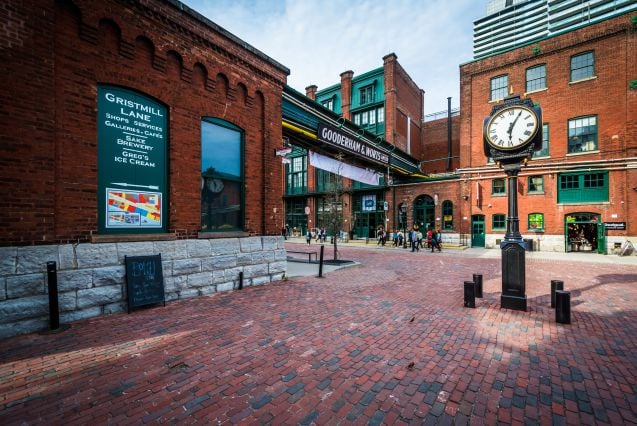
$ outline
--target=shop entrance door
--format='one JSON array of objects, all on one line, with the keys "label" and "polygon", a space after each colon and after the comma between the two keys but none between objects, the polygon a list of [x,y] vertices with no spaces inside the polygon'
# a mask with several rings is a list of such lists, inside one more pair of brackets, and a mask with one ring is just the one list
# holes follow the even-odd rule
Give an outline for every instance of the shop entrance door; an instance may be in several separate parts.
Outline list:
[{"label": "shop entrance door", "polygon": [[426,233],[426,231],[435,227],[435,206],[433,198],[427,195],[421,195],[414,200],[414,226],[421,230],[421,232]]},{"label": "shop entrance door", "polygon": [[597,249],[597,253],[602,254],[606,254],[606,240],[605,236],[606,232],[604,223],[599,223],[597,226],[597,241],[598,245]]},{"label": "shop entrance door", "polygon": [[605,229],[601,219],[601,214],[595,213],[581,212],[583,213],[572,213],[565,216],[565,250],[567,253],[576,252],[599,253],[606,253],[605,234]]},{"label": "shop entrance door", "polygon": [[472,240],[471,247],[485,247],[485,219],[484,215],[472,215],[472,237],[471,242]]}]

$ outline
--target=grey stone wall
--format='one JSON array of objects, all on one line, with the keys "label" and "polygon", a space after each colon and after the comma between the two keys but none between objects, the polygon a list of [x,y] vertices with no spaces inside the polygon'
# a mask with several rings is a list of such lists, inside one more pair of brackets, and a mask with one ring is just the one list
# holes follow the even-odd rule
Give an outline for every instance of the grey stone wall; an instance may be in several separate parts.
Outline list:
[{"label": "grey stone wall", "polygon": [[166,301],[206,295],[238,288],[240,271],[244,274],[244,287],[263,284],[283,279],[287,269],[286,255],[283,237],[270,236],[240,238],[183,240],[170,241],[12,247],[0,248],[0,339],[23,333],[49,329],[49,310],[46,262],[57,261],[60,322],[65,323],[86,318],[126,311],[127,307],[124,257],[128,256],[149,255],[161,253]]}]

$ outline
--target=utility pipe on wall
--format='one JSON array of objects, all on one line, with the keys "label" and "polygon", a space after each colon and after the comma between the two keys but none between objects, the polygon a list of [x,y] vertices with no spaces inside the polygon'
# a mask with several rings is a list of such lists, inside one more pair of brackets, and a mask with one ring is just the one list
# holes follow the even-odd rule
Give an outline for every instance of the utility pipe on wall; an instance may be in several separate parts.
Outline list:
[{"label": "utility pipe on wall", "polygon": [[447,122],[448,130],[447,134],[448,142],[447,165],[447,171],[451,170],[452,150],[452,127],[451,104],[451,97],[448,97],[448,118]]}]

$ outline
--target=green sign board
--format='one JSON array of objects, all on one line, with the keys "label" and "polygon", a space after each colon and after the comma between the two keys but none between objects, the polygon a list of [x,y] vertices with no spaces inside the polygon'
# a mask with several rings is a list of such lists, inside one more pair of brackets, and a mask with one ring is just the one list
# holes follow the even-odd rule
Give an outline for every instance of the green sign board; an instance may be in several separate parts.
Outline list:
[{"label": "green sign board", "polygon": [[98,207],[99,233],[114,233],[167,232],[167,143],[168,131],[167,108],[153,99],[131,90],[113,86],[98,85]]}]

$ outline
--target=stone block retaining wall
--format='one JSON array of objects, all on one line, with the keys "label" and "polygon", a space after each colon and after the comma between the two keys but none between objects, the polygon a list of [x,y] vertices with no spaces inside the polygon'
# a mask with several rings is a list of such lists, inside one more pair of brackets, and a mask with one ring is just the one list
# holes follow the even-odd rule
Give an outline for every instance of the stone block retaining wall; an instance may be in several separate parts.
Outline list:
[{"label": "stone block retaining wall", "polygon": [[23,333],[49,329],[49,310],[46,262],[57,261],[60,322],[67,323],[86,318],[126,311],[127,305],[124,257],[129,256],[149,255],[161,253],[166,301],[206,295],[238,288],[240,271],[244,274],[244,286],[260,285],[283,279],[287,269],[286,255],[283,237],[264,236],[259,237],[141,242],[13,247],[0,247],[0,339]]}]

